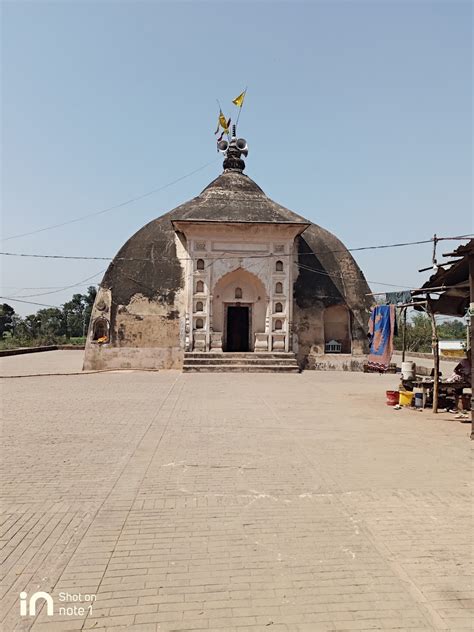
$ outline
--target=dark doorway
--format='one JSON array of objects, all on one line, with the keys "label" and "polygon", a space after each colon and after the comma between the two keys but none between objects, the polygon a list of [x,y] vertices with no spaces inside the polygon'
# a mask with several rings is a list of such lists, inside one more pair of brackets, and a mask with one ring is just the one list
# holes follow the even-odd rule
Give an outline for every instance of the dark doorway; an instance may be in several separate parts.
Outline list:
[{"label": "dark doorway", "polygon": [[227,341],[226,350],[233,352],[245,352],[249,351],[249,307],[237,306],[227,306]]}]

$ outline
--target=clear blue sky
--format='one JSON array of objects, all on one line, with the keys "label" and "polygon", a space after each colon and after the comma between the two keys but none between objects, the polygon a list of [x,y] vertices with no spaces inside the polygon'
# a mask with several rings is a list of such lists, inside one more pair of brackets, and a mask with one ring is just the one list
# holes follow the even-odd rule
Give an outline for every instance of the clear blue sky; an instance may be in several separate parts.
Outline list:
[{"label": "clear blue sky", "polygon": [[[311,3],[229,2],[8,2],[3,4],[3,233],[6,237],[96,211],[157,188],[214,159],[215,163],[189,178],[157,194],[97,218],[28,237],[2,242],[3,251],[110,256],[142,225],[199,193],[222,169],[215,149],[216,97],[226,113],[233,113],[229,102],[248,84],[248,94],[238,130],[251,146],[246,171],[270,197],[335,233],[349,247],[397,242],[472,232],[472,67],[472,10],[470,2],[315,2]],[[105,263],[3,258],[2,296],[41,293],[13,288],[71,285],[107,267]],[[430,245],[359,254],[355,257],[369,280],[417,287],[427,277],[416,270],[431,263]],[[59,306],[74,290],[28,299]],[[37,308],[12,303],[22,315]],[[455,245],[448,242],[440,251],[449,251]],[[390,289],[372,283],[374,290]]]}]

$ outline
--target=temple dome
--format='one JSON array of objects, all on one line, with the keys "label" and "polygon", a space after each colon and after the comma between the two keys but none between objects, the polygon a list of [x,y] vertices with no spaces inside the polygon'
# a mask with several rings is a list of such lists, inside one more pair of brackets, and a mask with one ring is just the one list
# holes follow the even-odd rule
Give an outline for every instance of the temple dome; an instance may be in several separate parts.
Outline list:
[{"label": "temple dome", "polygon": [[173,220],[220,222],[281,223],[291,223],[310,224],[307,220],[268,198],[259,186],[250,178],[241,172],[228,170],[224,172],[204,189],[200,195],[178,207],[173,212]]},{"label": "temple dome", "polygon": [[[134,360],[129,365],[175,367],[182,363],[184,322],[188,320],[189,267],[186,263],[194,259],[183,227],[209,224],[209,231],[216,224],[229,226],[229,236],[234,230],[243,231],[248,224],[249,236],[254,232],[251,226],[260,226],[259,235],[272,234],[280,224],[285,231],[291,230],[296,243],[287,252],[294,250],[295,256],[285,260],[293,263],[292,285],[286,300],[292,301],[293,322],[289,324],[299,341],[299,356],[306,357],[316,338],[321,338],[321,313],[328,307],[342,305],[348,310],[352,338],[361,348],[365,345],[370,290],[360,269],[348,250],[333,234],[296,213],[271,200],[254,181],[238,169],[226,169],[197,196],[142,227],[122,246],[105,273],[93,311],[93,316],[103,318],[110,324],[110,347],[133,347],[136,359],[139,354],[134,347],[146,344],[162,350],[169,345],[171,361]],[[103,362],[100,353],[87,342],[85,367],[123,366],[116,357],[113,364]],[[161,319],[160,332],[155,333],[146,322],[152,313]],[[150,315],[145,309],[143,301],[150,306]],[[99,307],[102,303],[108,307],[99,313]],[[112,348],[106,351],[112,358]]]},{"label": "temple dome", "polygon": [[[307,226],[299,239],[299,256],[303,258],[305,267],[324,270],[334,276],[316,275],[308,270],[301,270],[299,275],[305,277],[306,290],[303,294],[313,293],[313,300],[318,294],[323,302],[331,301],[331,295],[346,294],[356,299],[362,290],[364,295],[370,291],[360,270],[350,253],[337,237],[325,229],[271,200],[253,180],[241,172],[229,171],[223,173],[213,181],[196,197],[148,223],[134,234],[119,251],[105,274],[102,285],[109,288],[113,287],[119,303],[126,304],[136,292],[151,298],[158,293],[167,296],[177,291],[182,286],[182,267],[177,256],[173,222],[178,221],[237,223],[265,223],[302,224]],[[343,272],[351,282],[343,290],[341,277]],[[302,295],[302,300],[306,302],[311,297]]]}]

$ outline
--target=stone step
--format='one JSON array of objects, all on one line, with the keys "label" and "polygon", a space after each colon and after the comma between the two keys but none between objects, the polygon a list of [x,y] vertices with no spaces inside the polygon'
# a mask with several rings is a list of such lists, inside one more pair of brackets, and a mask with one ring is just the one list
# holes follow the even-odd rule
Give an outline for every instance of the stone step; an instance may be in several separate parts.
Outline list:
[{"label": "stone step", "polygon": [[221,365],[246,364],[253,365],[257,364],[264,365],[285,365],[298,366],[295,358],[245,358],[244,360],[241,358],[230,358],[226,357],[212,358],[190,358],[186,357],[184,361],[184,366],[189,366],[205,364]]},{"label": "stone step", "polygon": [[183,372],[262,372],[295,373],[299,372],[299,368],[297,363],[295,354],[291,352],[213,352],[186,352],[184,359]]},{"label": "stone step", "polygon": [[297,366],[289,365],[276,365],[242,364],[201,364],[192,366],[184,365],[183,368],[183,372],[242,372],[261,373],[265,372],[272,373],[299,373],[299,369]]},{"label": "stone step", "polygon": [[198,352],[195,351],[191,352],[185,352],[185,358],[230,358],[251,359],[260,358],[264,359],[273,358],[277,359],[288,358],[295,358],[295,354],[291,352]]}]

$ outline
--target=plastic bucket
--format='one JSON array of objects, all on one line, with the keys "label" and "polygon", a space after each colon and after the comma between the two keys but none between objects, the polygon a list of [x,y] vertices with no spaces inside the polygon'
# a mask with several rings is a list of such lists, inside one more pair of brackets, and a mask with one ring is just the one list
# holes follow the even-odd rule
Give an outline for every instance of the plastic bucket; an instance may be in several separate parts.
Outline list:
[{"label": "plastic bucket", "polygon": [[396,391],[387,390],[386,393],[386,404],[390,406],[394,406],[398,404],[399,402],[399,393],[400,392]]},{"label": "plastic bucket", "polygon": [[413,392],[409,391],[400,391],[399,394],[399,404],[402,406],[411,406],[413,398]]},{"label": "plastic bucket", "polygon": [[423,406],[423,393],[415,393],[414,396],[414,402],[415,408],[422,408]]},{"label": "plastic bucket", "polygon": [[416,376],[416,364],[413,362],[408,361],[406,362],[402,362],[401,365],[401,371],[403,379],[408,380],[414,380]]}]

